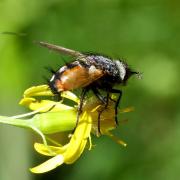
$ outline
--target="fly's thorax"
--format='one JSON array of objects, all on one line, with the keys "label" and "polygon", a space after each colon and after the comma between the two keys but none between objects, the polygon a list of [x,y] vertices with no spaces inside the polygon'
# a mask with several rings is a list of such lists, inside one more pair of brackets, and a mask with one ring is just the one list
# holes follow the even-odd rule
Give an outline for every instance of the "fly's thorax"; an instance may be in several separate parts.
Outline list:
[{"label": "fly's thorax", "polygon": [[116,65],[113,60],[108,57],[100,55],[96,55],[90,54],[92,55],[87,56],[87,63],[95,66],[97,70],[98,69],[100,70],[105,74],[107,74],[111,76],[115,76],[113,77],[117,76],[118,72],[118,70],[116,66]]},{"label": "fly's thorax", "polygon": [[[87,56],[87,64],[89,64],[94,65],[97,69],[102,70],[102,71],[104,75],[100,80],[107,83],[108,85],[108,81],[113,84],[125,84],[128,79],[134,74],[137,74],[137,72],[132,71],[129,67],[124,61],[120,60],[113,60],[107,56],[90,54],[91,55]],[[105,84],[104,82],[103,84]]]}]

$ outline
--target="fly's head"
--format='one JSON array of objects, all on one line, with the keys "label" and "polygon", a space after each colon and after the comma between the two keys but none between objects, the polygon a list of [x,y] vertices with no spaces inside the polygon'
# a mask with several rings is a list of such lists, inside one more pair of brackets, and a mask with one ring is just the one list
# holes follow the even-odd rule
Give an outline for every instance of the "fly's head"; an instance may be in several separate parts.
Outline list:
[{"label": "fly's head", "polygon": [[139,72],[134,71],[127,65],[128,64],[120,60],[115,60],[115,63],[119,73],[118,76],[120,77],[118,78],[120,83],[124,84],[125,85],[130,77],[133,75],[137,75],[138,78],[141,78],[141,73]]}]

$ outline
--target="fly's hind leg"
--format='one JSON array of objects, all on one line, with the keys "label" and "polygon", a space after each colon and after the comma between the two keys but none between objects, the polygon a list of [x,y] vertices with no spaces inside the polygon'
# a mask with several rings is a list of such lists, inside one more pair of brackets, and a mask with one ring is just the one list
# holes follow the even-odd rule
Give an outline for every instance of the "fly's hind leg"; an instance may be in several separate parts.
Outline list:
[{"label": "fly's hind leg", "polygon": [[82,112],[83,105],[86,94],[88,92],[88,88],[83,88],[81,94],[80,99],[80,103],[78,109],[77,116],[76,125],[74,129],[75,130],[79,122],[79,118]]}]

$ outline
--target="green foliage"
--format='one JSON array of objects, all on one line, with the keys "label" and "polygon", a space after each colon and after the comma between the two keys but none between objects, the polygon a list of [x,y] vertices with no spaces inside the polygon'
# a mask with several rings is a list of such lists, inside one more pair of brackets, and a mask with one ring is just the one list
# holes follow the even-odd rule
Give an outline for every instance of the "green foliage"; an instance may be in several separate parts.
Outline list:
[{"label": "green foliage", "polygon": [[31,155],[28,149],[32,144],[27,134],[18,129],[4,127],[0,127],[1,134],[0,139],[1,148],[0,153],[1,162],[0,167],[0,179],[5,180],[9,180],[14,178],[22,180],[33,179],[91,179],[95,180],[101,178],[106,180],[111,179],[140,180],[138,179],[160,180],[179,179],[179,174],[180,158],[179,151],[180,125],[179,121],[180,117],[179,109],[180,105],[179,96],[179,79],[180,75],[179,66],[180,50],[179,52],[180,27],[179,18],[180,14],[179,7],[179,1],[175,0],[169,0],[165,1],[161,0],[144,1],[138,0],[113,0],[109,1],[105,0],[45,0],[30,0],[0,0],[0,32],[8,31],[22,33],[26,33],[26,36],[0,35],[0,115],[11,115],[25,111],[21,108],[17,108],[17,104],[24,90],[28,87],[45,83],[43,76],[50,77],[44,68],[46,66],[50,66],[56,69],[61,65],[64,64],[62,56],[59,55],[42,48],[33,43],[34,40],[41,40],[78,50],[84,52],[88,51],[99,52],[109,55],[115,58],[123,58],[135,69],[143,72],[143,80],[138,80],[135,78],[131,79],[127,87],[123,88],[123,97],[121,107],[131,106],[135,106],[135,111],[131,113],[122,115],[119,119],[129,119],[128,124],[120,124],[120,127],[116,131],[129,145],[124,149],[106,138],[96,139],[96,148],[90,152],[82,156],[74,165],[61,167],[50,173],[39,176],[30,176],[28,170]]}]

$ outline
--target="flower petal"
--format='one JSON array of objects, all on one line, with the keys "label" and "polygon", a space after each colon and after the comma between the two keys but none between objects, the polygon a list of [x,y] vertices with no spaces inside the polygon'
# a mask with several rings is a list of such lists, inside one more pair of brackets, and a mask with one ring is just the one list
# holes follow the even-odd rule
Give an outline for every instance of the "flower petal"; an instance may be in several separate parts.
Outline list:
[{"label": "flower petal", "polygon": [[[41,85],[37,86],[34,86],[30,88],[27,89],[24,93],[24,97],[25,97],[28,98],[26,97],[42,96],[54,96],[54,95],[50,89],[48,85]],[[63,91],[61,94],[62,97],[69,99],[77,103],[79,103],[79,99],[76,95],[69,91]]]},{"label": "flower petal", "polygon": [[27,106],[29,109],[34,110],[39,110],[39,112],[45,112],[49,111],[54,112],[65,110],[74,109],[73,107],[65,105],[60,102],[57,102],[49,100],[43,100],[39,101],[33,98],[23,98],[20,102],[19,104],[25,106]]},{"label": "flower petal", "polygon": [[36,173],[44,173],[54,169],[58,166],[59,166],[64,163],[64,157],[62,155],[58,155],[54,157],[35,167],[30,169],[31,172]]},{"label": "flower petal", "polygon": [[30,88],[27,89],[24,93],[24,97],[40,96],[54,96],[54,95],[51,91],[48,85],[40,85],[38,86],[34,86]]},{"label": "flower petal", "polygon": [[79,158],[83,151],[85,147],[87,142],[90,135],[92,125],[91,123],[92,121],[91,116],[88,115],[87,112],[84,112],[81,117],[77,127],[74,133],[71,138],[70,142],[69,143],[69,148],[67,150],[63,155],[65,159],[65,163],[70,164],[77,160]]},{"label": "flower petal", "polygon": [[39,153],[46,156],[53,156],[51,152],[52,152],[57,155],[60,154],[64,153],[66,151],[69,146],[68,144],[61,147],[53,146],[47,146],[43,144],[37,143],[35,143],[34,146],[35,150]]},{"label": "flower petal", "polygon": [[80,100],[79,99],[75,94],[69,91],[63,91],[61,94],[62,97],[69,99],[77,103],[78,104]]}]

